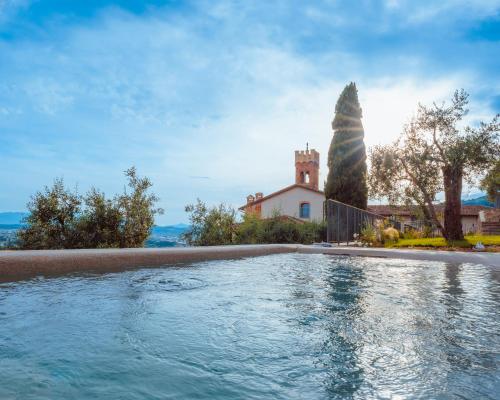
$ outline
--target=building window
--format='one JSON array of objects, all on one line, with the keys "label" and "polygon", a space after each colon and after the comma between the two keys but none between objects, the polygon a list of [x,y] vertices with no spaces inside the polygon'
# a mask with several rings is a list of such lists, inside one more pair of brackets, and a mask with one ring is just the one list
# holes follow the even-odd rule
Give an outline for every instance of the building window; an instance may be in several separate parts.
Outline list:
[{"label": "building window", "polygon": [[301,172],[300,173],[300,180],[299,182],[303,184],[309,184],[310,182],[310,175],[309,171],[303,171]]},{"label": "building window", "polygon": [[305,202],[300,204],[300,208],[299,212],[300,218],[309,219],[310,217],[310,203]]}]

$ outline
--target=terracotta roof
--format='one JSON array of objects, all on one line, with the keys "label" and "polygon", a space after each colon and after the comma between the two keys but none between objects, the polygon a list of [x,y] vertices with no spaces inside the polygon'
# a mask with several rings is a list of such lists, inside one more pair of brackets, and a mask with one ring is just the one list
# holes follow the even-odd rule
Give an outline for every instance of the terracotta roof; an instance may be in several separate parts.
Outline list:
[{"label": "terracotta roof", "polygon": [[[277,217],[280,221],[284,221],[285,222],[289,221],[301,224],[303,224],[307,221],[298,218],[286,215],[281,215]],[[263,218],[266,220],[271,219],[271,220],[275,218],[270,217],[272,218]]]},{"label": "terracotta roof", "polygon": [[244,210],[246,207],[255,205],[260,203],[266,200],[291,190],[295,188],[300,188],[324,195],[324,192],[322,191],[317,190],[307,186],[299,184],[294,184],[277,191],[265,196],[250,203],[248,203],[240,207],[239,206],[239,210]]},{"label": "terracotta roof", "polygon": [[492,208],[494,209],[486,210],[485,211],[483,215],[485,219],[484,222],[489,223],[500,223],[500,209],[496,208]]},{"label": "terracotta roof", "polygon": [[379,205],[368,205],[367,210],[373,213],[378,214],[384,216],[391,216],[393,215],[408,216],[412,215],[412,209],[408,207],[404,206]]},{"label": "terracotta roof", "polygon": [[477,205],[466,205],[461,207],[461,215],[464,216],[478,216],[480,211],[489,211],[493,209],[493,207]]},{"label": "terracotta roof", "polygon": [[[399,215],[402,216],[408,216],[412,215],[415,208],[402,206],[378,205],[368,205],[368,210],[375,213],[385,216]],[[477,205],[465,205],[461,207],[461,216],[478,216],[479,211],[487,211],[492,210],[492,207]],[[444,212],[444,204],[439,204],[435,206],[436,212]]]}]

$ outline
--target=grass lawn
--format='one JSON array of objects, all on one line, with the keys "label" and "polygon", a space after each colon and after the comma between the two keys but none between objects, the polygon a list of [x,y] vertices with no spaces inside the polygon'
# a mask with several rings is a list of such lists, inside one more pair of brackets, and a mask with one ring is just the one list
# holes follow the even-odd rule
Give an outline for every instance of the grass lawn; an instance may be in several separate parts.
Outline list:
[{"label": "grass lawn", "polygon": [[435,248],[443,247],[447,247],[470,248],[479,242],[486,246],[500,246],[500,235],[474,235],[472,236],[465,236],[465,240],[462,241],[448,242],[443,238],[433,238],[411,239],[401,239],[396,243],[389,244],[387,247],[437,247]]}]

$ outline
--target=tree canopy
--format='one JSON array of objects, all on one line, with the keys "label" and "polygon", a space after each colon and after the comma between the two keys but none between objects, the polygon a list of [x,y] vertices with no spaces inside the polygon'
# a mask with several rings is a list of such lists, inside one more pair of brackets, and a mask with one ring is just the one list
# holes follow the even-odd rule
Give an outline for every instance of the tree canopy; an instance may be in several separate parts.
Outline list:
[{"label": "tree canopy", "polygon": [[228,245],[233,243],[236,226],[236,211],[231,207],[224,204],[220,204],[211,208],[207,207],[207,205],[198,198],[196,204],[190,204],[185,207],[185,211],[189,214],[190,228],[183,236],[187,243],[191,245],[201,246],[222,245]]},{"label": "tree canopy", "polygon": [[47,187],[33,195],[27,206],[30,213],[25,220],[26,226],[19,230],[18,235],[19,247],[23,249],[59,249],[125,247],[141,247],[149,235],[154,223],[154,216],[164,211],[154,206],[159,200],[155,194],[148,192],[152,185],[148,178],[137,177],[137,170],[133,167],[125,171],[128,182],[129,193],[125,188],[123,193],[108,200],[103,192],[93,188],[84,196],[80,195],[77,191],[66,188],[62,179],[56,179],[51,187]]},{"label": "tree canopy", "polygon": [[[382,146],[376,146],[371,149],[370,158],[371,163],[369,183],[371,195],[380,198],[387,197],[392,204],[413,204],[419,206],[425,218],[437,226],[448,240],[458,240],[463,238],[461,219],[461,198],[463,181],[473,184],[484,170],[492,166],[500,158],[499,129],[498,114],[488,123],[481,122],[474,126],[461,126],[461,121],[467,113],[468,95],[463,89],[455,92],[450,103],[434,104],[429,107],[420,104],[416,116],[404,126],[402,134],[393,144]],[[445,195],[444,217],[440,218],[437,214],[435,208],[436,195],[443,190]]]},{"label": "tree canopy", "polygon": [[282,216],[277,211],[272,218],[263,219],[252,213],[246,213],[240,223],[236,217],[236,212],[232,207],[222,204],[211,207],[207,206],[204,202],[198,199],[196,204],[187,205],[185,209],[189,214],[190,228],[183,236],[187,243],[191,245],[204,246],[239,244],[291,243],[311,244],[315,241],[322,241],[326,239],[326,225],[315,221],[299,223]]},{"label": "tree canopy", "polygon": [[329,171],[325,187],[325,195],[327,199],[334,199],[363,209],[367,207],[368,190],[366,180],[367,171],[366,160],[366,152],[364,142],[364,132],[361,120],[362,114],[355,83],[351,82],[343,90],[336,104],[332,128],[334,132],[328,155],[328,163]]},{"label": "tree canopy", "polygon": [[481,182],[481,188],[487,192],[488,199],[492,202],[496,202],[496,197],[500,192],[500,159],[494,165],[487,173]]}]

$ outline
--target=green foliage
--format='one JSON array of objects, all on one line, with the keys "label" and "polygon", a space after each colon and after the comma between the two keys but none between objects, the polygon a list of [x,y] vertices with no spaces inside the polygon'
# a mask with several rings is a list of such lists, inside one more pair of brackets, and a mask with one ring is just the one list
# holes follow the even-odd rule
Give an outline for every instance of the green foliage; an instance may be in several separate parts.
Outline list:
[{"label": "green foliage", "polygon": [[237,233],[235,239],[236,243],[243,244],[257,244],[262,243],[264,236],[265,236],[264,227],[261,219],[253,213],[248,213],[244,215],[242,223],[238,225]]},{"label": "green foliage", "polygon": [[185,211],[190,214],[189,217],[191,227],[183,236],[187,243],[191,245],[199,246],[228,245],[233,243],[236,227],[236,212],[232,207],[221,204],[218,206],[210,208],[198,198],[197,203],[185,206]]},{"label": "green foliage", "polygon": [[326,223],[309,222],[299,223],[278,215],[268,219],[261,219],[251,213],[245,215],[241,223],[236,223],[235,210],[223,204],[210,208],[203,202],[198,199],[196,204],[185,206],[188,213],[191,227],[189,231],[184,234],[184,238],[188,244],[199,246],[238,244],[294,243],[310,244],[314,242],[324,241],[326,237]]},{"label": "green foliage", "polygon": [[[444,237],[455,240],[463,238],[460,215],[462,184],[463,180],[472,185],[477,177],[499,159],[500,153],[499,131],[500,127],[498,114],[490,123],[481,123],[476,127],[459,128],[462,119],[467,114],[468,94],[462,90],[455,92],[450,104],[434,104],[430,107],[420,105],[416,116],[404,127],[400,138],[390,145],[376,146],[371,150],[370,157],[371,168],[369,182],[371,196],[375,198],[386,198],[393,204],[418,205],[425,219],[440,229]],[[442,191],[445,193],[444,225],[442,224],[434,206],[436,194]]]},{"label": "green foliage", "polygon": [[495,203],[495,197],[500,191],[500,160],[498,160],[493,166],[487,173],[481,182],[481,189],[486,191],[488,196],[488,200]]},{"label": "green foliage", "polygon": [[398,230],[394,228],[388,220],[378,220],[374,224],[366,223],[361,230],[359,238],[361,242],[366,245],[373,246],[382,246],[389,243],[394,243],[398,241],[400,237],[400,234]]},{"label": "green foliage", "polygon": [[309,222],[299,223],[286,218],[279,217],[275,217],[267,219],[255,219],[251,216],[249,220],[245,217],[244,221],[238,226],[237,243],[243,244],[260,243],[258,244],[273,243],[292,243],[311,244],[315,242],[320,242],[326,239],[326,223]]},{"label": "green foliage", "polygon": [[423,232],[415,229],[408,229],[410,230],[405,231],[402,236],[403,236],[402,239],[420,239],[425,237]]},{"label": "green foliage", "polygon": [[428,238],[433,237],[433,234],[434,230],[432,226],[433,225],[425,225],[422,230],[421,234],[423,238]]},{"label": "green foliage", "polygon": [[83,243],[80,247],[95,248],[118,247],[125,247],[120,245],[122,236],[121,233],[121,228],[123,217],[122,211],[116,201],[110,199],[106,199],[104,194],[93,187],[84,199],[85,208],[82,212],[79,221],[78,228],[81,233]]},{"label": "green foliage", "polygon": [[28,204],[29,215],[25,220],[26,227],[19,230],[18,235],[19,247],[23,249],[63,249],[86,248],[128,247],[141,247],[149,235],[154,223],[154,216],[164,211],[154,207],[159,198],[148,192],[152,185],[149,179],[138,177],[135,168],[133,167],[125,171],[131,193],[126,192],[111,199],[107,199],[103,193],[93,188],[84,196],[66,188],[62,179],[56,179],[52,187],[45,187],[43,191],[37,192]]},{"label": "green foliage", "polygon": [[445,247],[470,248],[479,242],[486,246],[500,246],[500,235],[472,235],[470,236],[465,236],[464,240],[452,241],[447,241],[444,237],[432,238],[408,239],[400,239],[397,243],[393,243],[387,246],[394,247],[436,247],[434,248]]},{"label": "green foliage", "polygon": [[328,155],[328,163],[329,171],[325,187],[325,194],[327,199],[333,199],[365,210],[367,206],[368,191],[366,180],[367,175],[366,156],[364,141],[364,130],[361,122],[362,112],[359,102],[355,83],[350,83],[345,87],[338,100],[335,109],[335,115],[332,125],[334,132]]},{"label": "green foliage", "polygon": [[71,191],[65,188],[64,183],[62,179],[56,179],[52,187],[45,187],[43,191],[37,192],[32,198],[27,207],[30,212],[23,222],[28,226],[18,231],[18,243],[20,248],[25,249],[55,249],[78,248],[81,241],[81,236],[78,227],[81,210],[82,198],[76,191]]},{"label": "green foliage", "polygon": [[124,172],[128,179],[128,186],[130,189],[130,194],[125,190],[123,194],[116,197],[115,202],[117,206],[122,212],[122,219],[120,228],[120,243],[119,247],[141,247],[149,235],[154,224],[154,215],[163,213],[163,209],[154,208],[159,199],[155,194],[149,193],[149,189],[152,187],[152,183],[147,177],[141,178],[137,176],[136,169],[133,167]]},{"label": "green foliage", "polygon": [[392,227],[387,227],[382,231],[384,242],[384,243],[387,241],[397,242],[399,239],[399,231]]},{"label": "green foliage", "polygon": [[374,246],[378,244],[379,244],[379,242],[377,238],[377,231],[373,225],[371,224],[366,224],[361,230],[360,236],[359,238],[362,243],[370,246]]}]

